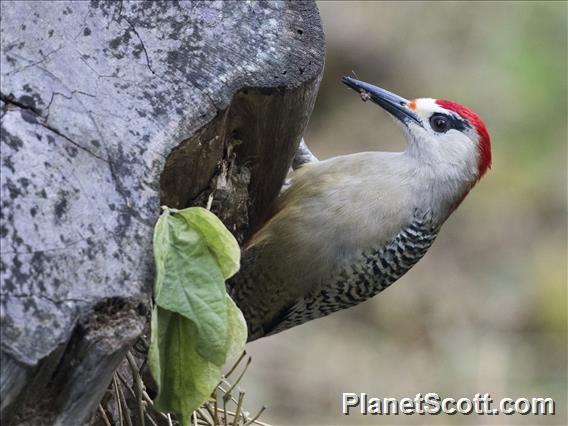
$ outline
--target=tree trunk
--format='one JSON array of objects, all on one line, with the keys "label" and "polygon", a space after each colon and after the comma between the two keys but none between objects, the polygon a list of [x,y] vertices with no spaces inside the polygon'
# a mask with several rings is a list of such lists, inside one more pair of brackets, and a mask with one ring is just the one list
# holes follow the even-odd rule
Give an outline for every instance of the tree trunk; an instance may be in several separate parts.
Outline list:
[{"label": "tree trunk", "polygon": [[43,424],[76,425],[88,422],[124,355],[144,329],[153,281],[152,232],[162,204],[179,208],[212,202],[213,209],[242,243],[255,228],[280,189],[313,107],[324,63],[324,41],[317,8],[313,1],[275,2],[66,2],[6,1],[1,4],[2,213],[1,238],[1,368],[0,393],[5,424]]}]

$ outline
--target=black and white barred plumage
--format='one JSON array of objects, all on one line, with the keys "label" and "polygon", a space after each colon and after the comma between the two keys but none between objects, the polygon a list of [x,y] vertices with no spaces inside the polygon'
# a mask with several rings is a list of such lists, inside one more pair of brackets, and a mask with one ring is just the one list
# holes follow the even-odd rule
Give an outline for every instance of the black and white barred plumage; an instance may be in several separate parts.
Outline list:
[{"label": "black and white barred plumage", "polygon": [[437,236],[437,229],[433,229],[431,225],[418,220],[404,229],[383,247],[362,253],[356,261],[339,269],[323,286],[320,291],[301,300],[284,314],[279,323],[271,330],[263,330],[267,334],[273,334],[317,318],[323,317],[340,310],[354,306],[369,299],[388,287],[408,271],[425,255]]},{"label": "black and white barred plumage", "polygon": [[[274,334],[304,323],[356,305],[369,299],[388,287],[403,275],[423,257],[436,238],[439,228],[432,224],[431,219],[417,218],[383,246],[363,252],[350,263],[336,268],[318,287],[316,291],[310,292],[293,305],[286,307],[268,323],[263,323],[260,319],[268,312],[256,305],[252,311],[246,304],[246,299],[255,289],[255,283],[260,279],[271,280],[270,276],[246,278],[240,282],[240,286],[232,288],[232,295],[241,307],[249,326],[249,341],[267,335]],[[274,288],[278,288],[278,283],[274,283]]]}]

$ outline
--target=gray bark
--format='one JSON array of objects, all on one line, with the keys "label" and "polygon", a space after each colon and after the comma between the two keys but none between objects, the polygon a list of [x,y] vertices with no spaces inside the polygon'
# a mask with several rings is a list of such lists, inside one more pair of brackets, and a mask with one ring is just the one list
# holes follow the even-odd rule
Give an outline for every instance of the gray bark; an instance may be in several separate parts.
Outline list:
[{"label": "gray bark", "polygon": [[153,280],[152,232],[162,204],[180,208],[211,201],[215,211],[241,242],[256,228],[282,184],[312,109],[323,67],[325,43],[315,2],[64,2],[1,2],[1,155],[1,347],[1,393],[3,421],[13,424],[77,425],[89,420],[125,353],[144,329]]}]

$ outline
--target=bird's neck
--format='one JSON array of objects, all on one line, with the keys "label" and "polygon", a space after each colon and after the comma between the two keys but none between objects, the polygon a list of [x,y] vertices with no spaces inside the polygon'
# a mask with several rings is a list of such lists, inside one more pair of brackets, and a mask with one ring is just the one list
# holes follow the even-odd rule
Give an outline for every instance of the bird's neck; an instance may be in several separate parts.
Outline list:
[{"label": "bird's neck", "polygon": [[412,144],[404,154],[415,168],[414,175],[414,186],[419,209],[421,205],[426,209],[430,209],[437,222],[441,225],[463,200],[477,180],[469,164],[450,162],[411,148]]}]

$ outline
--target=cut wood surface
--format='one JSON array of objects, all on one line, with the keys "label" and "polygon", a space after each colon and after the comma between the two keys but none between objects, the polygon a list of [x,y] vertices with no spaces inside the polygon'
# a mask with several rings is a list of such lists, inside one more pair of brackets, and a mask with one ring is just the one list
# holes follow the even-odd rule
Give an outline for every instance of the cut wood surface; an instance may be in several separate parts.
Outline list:
[{"label": "cut wood surface", "polygon": [[125,353],[144,329],[153,281],[152,232],[162,204],[179,208],[208,202],[242,243],[258,225],[280,188],[313,107],[324,62],[324,40],[318,12],[314,1],[275,2],[66,2],[6,1],[1,3],[1,155],[1,274],[1,394],[3,415],[11,424],[82,424],[90,417]]}]

